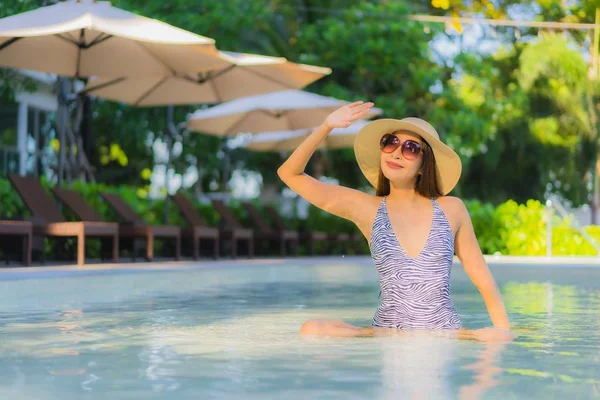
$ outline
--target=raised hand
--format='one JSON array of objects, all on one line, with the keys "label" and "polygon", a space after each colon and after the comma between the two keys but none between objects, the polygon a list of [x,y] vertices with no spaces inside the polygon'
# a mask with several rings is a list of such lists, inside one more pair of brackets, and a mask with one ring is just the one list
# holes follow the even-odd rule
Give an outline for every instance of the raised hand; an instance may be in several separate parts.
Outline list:
[{"label": "raised hand", "polygon": [[374,105],[375,103],[369,102],[358,101],[344,106],[334,111],[326,118],[325,123],[330,129],[339,128],[345,128],[351,125],[354,121],[362,119],[366,116]]}]

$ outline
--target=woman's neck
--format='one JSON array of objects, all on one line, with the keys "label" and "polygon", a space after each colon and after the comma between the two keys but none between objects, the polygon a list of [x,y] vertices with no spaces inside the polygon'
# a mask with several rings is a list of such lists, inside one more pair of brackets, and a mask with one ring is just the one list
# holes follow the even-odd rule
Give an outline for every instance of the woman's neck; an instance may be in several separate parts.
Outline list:
[{"label": "woman's neck", "polygon": [[391,186],[390,189],[390,194],[386,197],[391,201],[398,204],[414,204],[422,200],[423,196],[416,192],[415,188],[399,188]]}]

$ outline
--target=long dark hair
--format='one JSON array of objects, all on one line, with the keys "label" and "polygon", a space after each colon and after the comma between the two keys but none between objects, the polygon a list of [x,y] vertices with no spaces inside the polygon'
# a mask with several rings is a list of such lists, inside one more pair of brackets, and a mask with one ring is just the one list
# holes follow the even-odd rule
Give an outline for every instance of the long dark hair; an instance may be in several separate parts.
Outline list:
[{"label": "long dark hair", "polygon": [[[416,192],[427,198],[437,198],[443,196],[438,184],[438,177],[436,171],[436,163],[434,154],[429,145],[423,139],[423,157],[421,169],[421,174],[417,176],[415,187]],[[386,196],[390,194],[390,182],[384,175],[380,166],[376,193],[377,196]]]}]

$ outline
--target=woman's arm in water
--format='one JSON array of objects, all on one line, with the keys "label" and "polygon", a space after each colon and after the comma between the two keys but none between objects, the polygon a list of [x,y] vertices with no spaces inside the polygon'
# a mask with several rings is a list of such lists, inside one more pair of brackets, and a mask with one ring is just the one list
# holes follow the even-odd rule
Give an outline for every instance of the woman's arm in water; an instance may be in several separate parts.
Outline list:
[{"label": "woman's arm in water", "polygon": [[475,235],[471,219],[467,210],[463,202],[457,198],[453,198],[453,207],[458,218],[459,224],[455,242],[455,250],[458,257],[461,262],[466,273],[469,277],[482,296],[493,324],[495,328],[506,329],[510,329],[510,325],[501,294],[483,256]]},{"label": "woman's arm in water", "polygon": [[303,141],[277,171],[278,175],[287,186],[310,203],[328,212],[343,218],[348,219],[358,224],[362,219],[366,219],[364,204],[373,199],[370,195],[350,188],[324,183],[304,173],[305,168],[310,158],[321,143],[334,128],[348,127],[352,122],[364,118],[373,106],[373,103],[356,102],[342,107],[328,116],[326,120]]}]

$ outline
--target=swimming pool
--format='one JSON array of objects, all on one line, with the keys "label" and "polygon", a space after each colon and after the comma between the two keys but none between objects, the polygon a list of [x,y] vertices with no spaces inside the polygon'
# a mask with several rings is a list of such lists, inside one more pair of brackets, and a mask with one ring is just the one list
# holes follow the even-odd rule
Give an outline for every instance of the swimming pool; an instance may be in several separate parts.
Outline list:
[{"label": "swimming pool", "polygon": [[[370,260],[362,257],[210,263],[204,269],[192,264],[163,265],[159,268],[126,266],[121,269],[51,269],[33,272],[0,271],[0,398],[7,399],[164,399],[243,398],[247,399],[368,398],[452,398],[600,398],[600,269],[588,267],[541,267],[516,265],[492,268],[518,336],[512,344],[492,344],[436,338],[403,337],[351,338],[307,338],[296,334],[303,321],[314,318],[334,318],[360,325],[369,325],[378,302],[378,279]],[[453,269],[452,295],[465,327],[474,329],[490,325],[483,301],[459,266]]]}]

